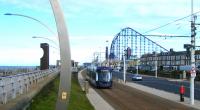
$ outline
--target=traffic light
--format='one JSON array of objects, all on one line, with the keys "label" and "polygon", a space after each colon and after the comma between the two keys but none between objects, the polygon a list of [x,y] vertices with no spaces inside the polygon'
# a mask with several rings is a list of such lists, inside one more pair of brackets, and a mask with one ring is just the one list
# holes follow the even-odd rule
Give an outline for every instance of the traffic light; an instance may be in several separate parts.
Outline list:
[{"label": "traffic light", "polygon": [[105,55],[107,61],[108,59],[108,47],[106,45],[106,50]]},{"label": "traffic light", "polygon": [[126,53],[127,60],[128,59],[130,59],[131,53],[131,49],[132,48],[128,47]]},{"label": "traffic light", "polygon": [[191,30],[192,34],[191,32],[192,35],[190,36],[195,37],[196,36],[196,32],[195,32],[197,28],[196,29],[195,22],[191,22]]}]

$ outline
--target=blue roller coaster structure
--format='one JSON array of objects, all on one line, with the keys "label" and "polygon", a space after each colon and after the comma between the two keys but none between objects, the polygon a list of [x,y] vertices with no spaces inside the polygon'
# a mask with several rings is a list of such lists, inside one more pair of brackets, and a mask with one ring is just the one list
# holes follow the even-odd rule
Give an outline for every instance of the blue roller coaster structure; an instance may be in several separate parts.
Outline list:
[{"label": "blue roller coaster structure", "polygon": [[167,52],[168,50],[157,43],[155,42],[143,35],[133,29],[129,27],[123,29],[113,38],[110,49],[110,53],[109,58],[112,60],[119,61],[123,59],[123,55],[125,54],[127,55],[126,59],[140,58],[142,55],[155,52]]}]

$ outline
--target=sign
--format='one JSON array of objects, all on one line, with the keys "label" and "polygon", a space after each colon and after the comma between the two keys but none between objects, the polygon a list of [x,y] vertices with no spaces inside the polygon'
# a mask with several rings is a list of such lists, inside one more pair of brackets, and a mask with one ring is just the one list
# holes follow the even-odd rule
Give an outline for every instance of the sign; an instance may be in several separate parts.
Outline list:
[{"label": "sign", "polygon": [[196,77],[196,72],[195,68],[192,68],[191,72],[190,70],[191,77],[194,77],[192,78]]},{"label": "sign", "polygon": [[67,92],[62,92],[62,100],[66,100],[67,98]]}]

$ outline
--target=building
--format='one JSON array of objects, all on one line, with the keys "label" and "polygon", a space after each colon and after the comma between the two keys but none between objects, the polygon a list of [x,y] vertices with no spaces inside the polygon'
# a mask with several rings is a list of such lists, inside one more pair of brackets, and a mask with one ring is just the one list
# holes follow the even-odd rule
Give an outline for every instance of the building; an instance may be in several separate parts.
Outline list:
[{"label": "building", "polygon": [[[140,64],[142,68],[142,69],[146,70],[150,70],[154,69],[156,62],[157,61],[158,70],[159,69],[165,69],[165,68],[178,70],[181,66],[187,66],[191,65],[190,54],[190,52],[188,51],[181,51],[177,52],[172,50],[174,49],[170,49],[170,51],[168,52],[155,53],[149,54],[145,54],[141,56],[140,60]],[[197,67],[200,63],[200,50],[196,50],[195,55],[195,60]]]}]

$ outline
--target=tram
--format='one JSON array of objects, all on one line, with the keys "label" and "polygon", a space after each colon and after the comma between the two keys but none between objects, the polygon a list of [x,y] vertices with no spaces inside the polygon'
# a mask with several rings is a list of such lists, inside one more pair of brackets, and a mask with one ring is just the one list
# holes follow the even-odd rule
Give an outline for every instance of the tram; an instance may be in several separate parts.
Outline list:
[{"label": "tram", "polygon": [[99,67],[91,65],[91,66],[87,68],[87,73],[86,78],[90,83],[91,84],[96,87],[99,88],[111,88],[112,86],[112,75],[111,68],[109,67],[105,67],[103,66]]}]

